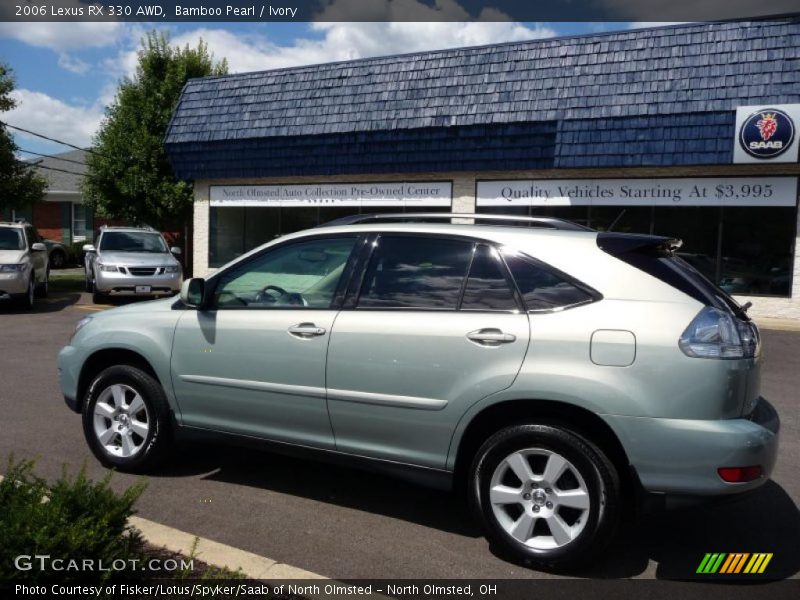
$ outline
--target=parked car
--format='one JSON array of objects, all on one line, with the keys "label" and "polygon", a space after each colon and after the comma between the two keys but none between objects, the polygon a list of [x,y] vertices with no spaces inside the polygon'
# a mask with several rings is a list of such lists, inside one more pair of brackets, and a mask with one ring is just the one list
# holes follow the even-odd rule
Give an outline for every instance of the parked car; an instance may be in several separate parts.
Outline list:
[{"label": "parked car", "polygon": [[69,253],[65,245],[59,242],[53,240],[42,238],[40,236],[38,241],[44,244],[47,248],[49,263],[51,269],[61,269],[66,267],[69,263],[70,258]]},{"label": "parked car", "polygon": [[38,234],[32,225],[22,222],[0,222],[0,301],[12,301],[27,309],[33,308],[35,296],[45,297],[48,293],[49,277],[49,267],[46,247],[39,240]]},{"label": "parked car", "polygon": [[[281,237],[238,258],[208,277],[185,281],[180,297],[113,309],[82,318],[58,360],[60,384],[69,408],[81,413],[86,442],[102,464],[135,472],[160,465],[174,435],[190,430],[272,442],[272,447],[383,469],[429,484],[463,490],[492,543],[512,556],[552,568],[565,567],[598,553],[612,538],[620,518],[639,496],[715,498],[753,490],[767,481],[776,460],[779,420],[774,408],[759,394],[760,342],[758,329],[738,304],[673,253],[679,243],[666,237],[594,231],[559,219],[490,216],[401,214],[353,217],[339,223]],[[424,222],[456,216],[483,222],[526,221],[538,228]]]},{"label": "parked car", "polygon": [[161,233],[149,228],[113,227],[102,227],[98,235],[96,245],[87,245],[83,247],[87,291],[93,293],[94,303],[105,302],[109,296],[171,296],[179,291],[183,280],[182,267],[175,257],[182,252],[176,247],[169,249]]}]

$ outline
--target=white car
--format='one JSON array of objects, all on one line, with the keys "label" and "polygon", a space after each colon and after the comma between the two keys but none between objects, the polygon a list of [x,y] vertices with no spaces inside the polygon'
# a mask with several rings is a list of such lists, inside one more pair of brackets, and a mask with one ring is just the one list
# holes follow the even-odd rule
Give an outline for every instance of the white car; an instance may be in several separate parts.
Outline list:
[{"label": "white car", "polygon": [[0,222],[0,301],[14,301],[27,310],[32,308],[35,296],[46,296],[48,291],[49,265],[47,249],[43,243],[38,242],[39,237],[34,227],[27,223]]}]

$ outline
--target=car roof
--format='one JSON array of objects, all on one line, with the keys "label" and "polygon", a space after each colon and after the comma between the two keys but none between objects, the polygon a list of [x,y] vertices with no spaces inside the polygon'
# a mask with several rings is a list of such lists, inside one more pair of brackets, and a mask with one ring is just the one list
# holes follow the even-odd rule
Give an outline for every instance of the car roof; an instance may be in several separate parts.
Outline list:
[{"label": "car roof", "polygon": [[17,222],[0,222],[0,227],[5,227],[22,228],[30,224],[27,223]]},{"label": "car roof", "polygon": [[129,233],[133,232],[146,233],[159,234],[161,233],[151,228],[137,227],[103,227],[99,229],[101,234],[108,232],[118,232]]}]

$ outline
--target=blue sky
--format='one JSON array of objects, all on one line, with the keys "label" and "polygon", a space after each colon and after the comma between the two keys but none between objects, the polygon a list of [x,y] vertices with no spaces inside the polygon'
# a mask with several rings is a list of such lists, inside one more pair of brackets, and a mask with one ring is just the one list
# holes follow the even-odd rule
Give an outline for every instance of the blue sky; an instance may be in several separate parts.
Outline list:
[{"label": "blue sky", "polygon": [[[360,23],[181,23],[151,25],[113,23],[0,23],[0,60],[10,65],[16,75],[18,108],[0,116],[6,122],[84,147],[91,143],[91,137],[100,125],[104,108],[113,99],[118,80],[133,73],[139,41],[146,30],[155,28],[167,31],[174,42],[195,44],[203,38],[217,58],[227,58],[232,73],[431,49],[596,32],[631,27],[624,23]],[[23,134],[14,136],[20,148],[45,153],[59,153],[70,149]]]}]

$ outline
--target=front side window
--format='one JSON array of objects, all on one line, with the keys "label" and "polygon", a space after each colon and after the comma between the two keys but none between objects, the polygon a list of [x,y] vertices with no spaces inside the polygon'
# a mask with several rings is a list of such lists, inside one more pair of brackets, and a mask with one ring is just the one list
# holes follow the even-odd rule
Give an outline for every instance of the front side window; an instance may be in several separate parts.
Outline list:
[{"label": "front side window", "polygon": [[220,308],[264,308],[323,309],[331,307],[336,290],[356,241],[355,237],[310,240],[291,244],[268,251],[221,275],[215,293],[215,305]]},{"label": "front side window", "polygon": [[471,262],[474,244],[465,241],[409,236],[381,236],[373,253],[365,276],[357,308],[379,309],[384,308],[446,309],[457,310],[463,284]]},{"label": "front side window", "polygon": [[135,252],[164,253],[168,252],[167,245],[159,233],[137,232],[106,231],[102,233],[99,250],[109,252]]},{"label": "front side window", "polygon": [[23,250],[25,247],[25,243],[20,229],[3,227],[0,230],[0,250]]},{"label": "front side window", "polygon": [[503,256],[506,262],[526,305],[527,310],[532,311],[557,310],[589,302],[595,299],[589,292],[555,273],[536,264],[532,261],[512,251],[505,250]]}]

